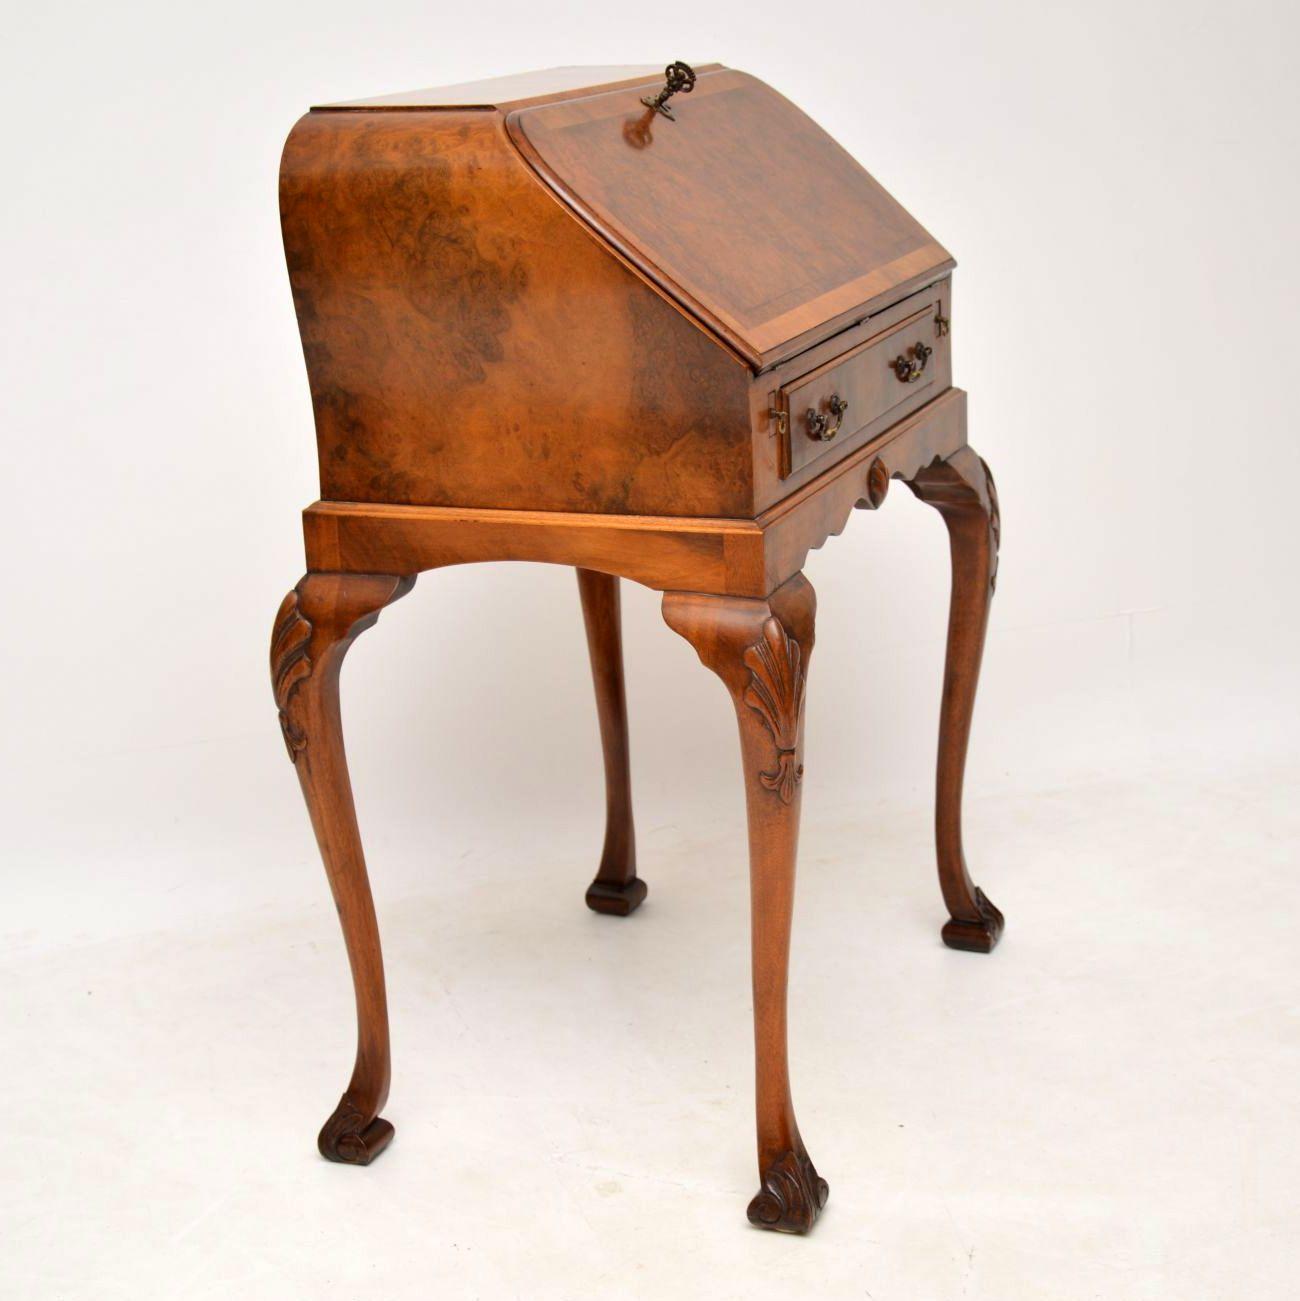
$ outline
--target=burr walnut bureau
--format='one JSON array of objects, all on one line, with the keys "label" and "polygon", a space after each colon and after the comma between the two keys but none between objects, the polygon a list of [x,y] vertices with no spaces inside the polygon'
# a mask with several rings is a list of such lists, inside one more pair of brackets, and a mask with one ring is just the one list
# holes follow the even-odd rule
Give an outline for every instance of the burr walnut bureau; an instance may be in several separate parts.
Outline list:
[{"label": "burr walnut bureau", "polygon": [[283,735],[300,780],[343,928],[355,986],[359,1040],[352,1080],[318,1137],[325,1158],[365,1166],[388,1145],[389,1040],[380,942],[344,753],[337,683],[348,646],[426,570],[478,561],[537,560],[575,568],[592,664],[607,786],[605,848],[585,902],[597,912],[625,917],[646,898],[634,848],[618,582],[625,577],[662,592],[663,617],[725,685],[738,721],[749,830],[759,1189],[747,1211],[756,1226],[806,1232],[828,1198],[798,1131],[787,1077],[786,990],[801,787],[805,687],[814,638],[815,593],[800,571],[808,552],[842,530],[853,508],[878,509],[896,478],[942,514],[950,539],[952,586],[939,741],[935,836],[949,947],[987,953],[998,941],[1004,919],[967,875],[960,826],[963,767],[1000,539],[997,500],[988,467],[966,444],[966,394],[951,386],[951,256],[824,131],[766,84],[721,65],[571,69],[312,109],[290,132],[279,177],[284,244],[315,414],[322,498],[304,511],[307,573],[284,600],[275,622],[270,665]]}]

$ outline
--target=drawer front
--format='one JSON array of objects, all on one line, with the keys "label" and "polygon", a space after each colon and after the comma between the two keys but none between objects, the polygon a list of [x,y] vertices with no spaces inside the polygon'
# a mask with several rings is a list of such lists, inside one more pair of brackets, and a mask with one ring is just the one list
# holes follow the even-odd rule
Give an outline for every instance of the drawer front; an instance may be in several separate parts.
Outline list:
[{"label": "drawer front", "polygon": [[904,305],[905,314],[869,337],[813,369],[783,383],[777,393],[776,408],[782,429],[781,476],[783,480],[828,457],[818,472],[862,440],[862,431],[876,432],[932,398],[951,384],[950,344],[942,296],[937,289],[918,295]]}]

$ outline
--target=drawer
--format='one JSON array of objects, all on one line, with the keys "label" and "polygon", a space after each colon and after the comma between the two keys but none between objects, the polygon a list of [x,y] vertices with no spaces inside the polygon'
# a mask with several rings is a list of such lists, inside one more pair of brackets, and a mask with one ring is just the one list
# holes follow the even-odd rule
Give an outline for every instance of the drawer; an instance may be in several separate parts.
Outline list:
[{"label": "drawer", "polygon": [[784,381],[776,392],[774,411],[781,440],[780,475],[783,480],[819,461],[818,473],[847,450],[862,443],[864,431],[870,436],[920,406],[951,384],[950,343],[942,293],[938,286],[893,308],[873,332],[870,321],[853,333],[861,340],[812,369]]}]

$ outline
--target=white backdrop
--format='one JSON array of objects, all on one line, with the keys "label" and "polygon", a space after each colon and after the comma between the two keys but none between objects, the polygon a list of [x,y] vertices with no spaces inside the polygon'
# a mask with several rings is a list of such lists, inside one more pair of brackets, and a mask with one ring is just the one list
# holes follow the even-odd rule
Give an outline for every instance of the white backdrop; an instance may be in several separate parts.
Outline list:
[{"label": "white backdrop", "polygon": [[[1003,559],[971,756],[969,798],[1193,764],[1207,768],[1294,752],[1296,714],[1294,556],[1300,429],[1293,403],[1300,116],[1289,52],[1300,28],[1290,4],[983,5],[811,6],[793,27],[786,9],[752,2],[539,10],[511,2],[455,14],[427,4],[340,5],[55,5],[23,12],[8,75],[15,116],[6,151],[3,405],[11,488],[3,515],[10,629],[3,648],[6,859],[15,889],[6,920],[36,945],[304,896],[324,885],[264,848],[308,831],[279,742],[266,679],[265,644],[277,602],[302,570],[298,510],[317,495],[310,406],[279,240],[275,179],[282,138],[307,103],[559,63],[714,57],[767,79],[838,136],[955,254],[956,381],[971,392],[972,440],[997,474],[1004,511]],[[343,683],[355,779],[369,830],[406,818],[434,857],[514,834],[572,838],[576,889],[599,846],[599,756],[573,576],[542,566],[493,566],[430,574],[353,649]],[[889,502],[809,559],[821,617],[810,695],[807,814],[928,799],[946,600],[946,545],[941,521],[896,485]],[[638,815],[644,829],[715,804],[740,816],[733,724],[724,694],[659,618],[653,593],[627,588],[625,605]]]},{"label": "white backdrop", "polygon": [[[718,60],[765,78],[834,134],[956,257],[953,333],[956,382],[971,392],[971,440],[995,470],[1003,508],[1003,555],[967,781],[969,807],[1103,784],[1157,790],[1178,776],[1203,783],[1296,761],[1296,556],[1300,439],[1295,386],[1300,110],[1294,66],[1300,23],[1292,3],[812,3],[729,0],[627,5],[234,2],[219,5],[51,3],[8,12],[1,398],[9,487],[1,517],[5,562],[3,853],[5,960],[14,965],[71,946],[206,923],[328,910],[325,885],[271,703],[265,653],[275,607],[303,569],[298,511],[316,496],[314,429],[277,226],[276,174],[283,137],[307,104],[559,64]],[[504,864],[521,907],[541,892],[567,892],[575,909],[598,858],[603,804],[595,719],[574,577],[558,567],[502,565],[430,573],[352,650],[342,682],[352,768],[381,911]],[[806,567],[819,595],[818,645],[811,670],[804,822],[859,824],[861,846],[928,808],[947,601],[947,542],[940,518],[896,484],[882,512],[858,515]],[[724,693],[660,619],[656,594],[623,585],[637,819],[649,889],[693,834],[744,843],[734,720]],[[1025,862],[975,873],[1005,907],[1035,869]],[[868,875],[855,903],[867,925],[892,882]]]}]

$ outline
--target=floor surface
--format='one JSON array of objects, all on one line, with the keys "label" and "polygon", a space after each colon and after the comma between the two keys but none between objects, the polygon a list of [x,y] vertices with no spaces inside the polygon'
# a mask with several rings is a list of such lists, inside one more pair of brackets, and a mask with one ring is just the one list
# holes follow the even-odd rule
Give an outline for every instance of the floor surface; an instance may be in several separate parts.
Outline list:
[{"label": "floor surface", "polygon": [[11,950],[0,971],[8,1172],[0,1187],[0,1295],[22,1299],[487,1298],[866,1298],[870,1301],[1292,1299],[1300,1276],[1296,923],[1300,821],[1294,769],[1221,778],[1127,782],[984,803],[968,815],[977,878],[1009,919],[1002,947],[990,958],[943,949],[924,813],[805,826],[791,992],[794,1087],[803,1133],[832,1194],[817,1230],[804,1240],[750,1230],[743,1211],[757,1185],[752,1146],[745,876],[738,848],[701,825],[642,829],[648,903],[630,920],[596,917],[581,905],[592,863],[509,859],[433,880],[419,897],[381,899],[395,1043],[394,1145],[368,1170],[328,1165],[314,1154],[314,1136],[345,1083],[351,1059],[351,1000],[340,938],[322,885],[315,909],[27,955]]}]

